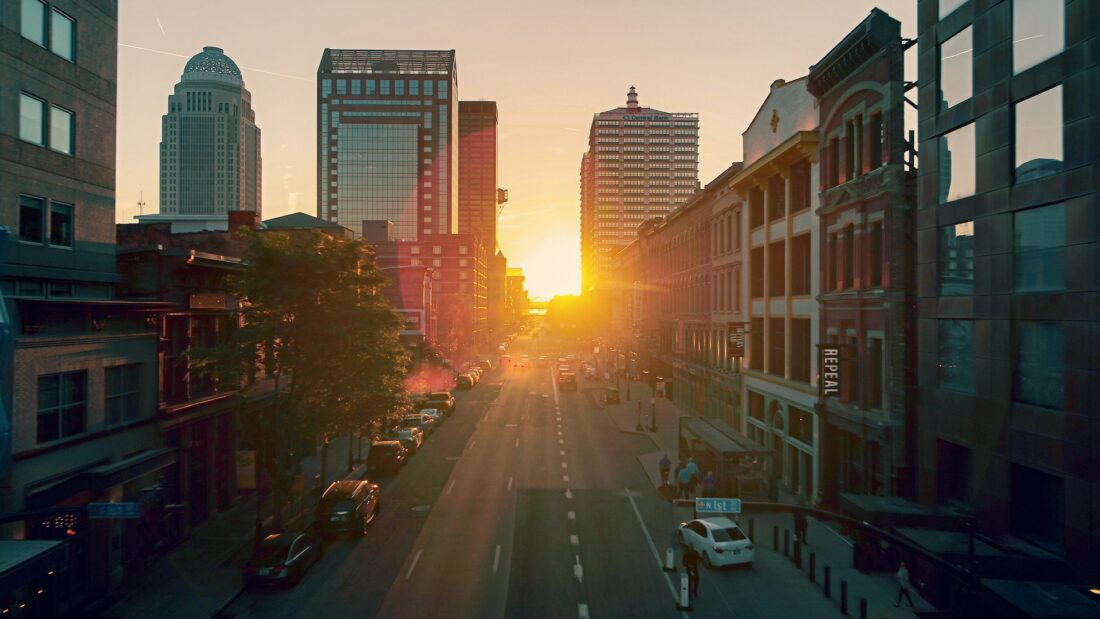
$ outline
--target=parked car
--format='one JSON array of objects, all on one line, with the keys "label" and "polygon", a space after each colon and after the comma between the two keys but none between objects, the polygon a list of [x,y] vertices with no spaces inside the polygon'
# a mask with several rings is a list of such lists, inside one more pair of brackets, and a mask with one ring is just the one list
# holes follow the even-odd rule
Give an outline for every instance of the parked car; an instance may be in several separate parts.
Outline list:
[{"label": "parked car", "polygon": [[369,525],[378,514],[380,506],[380,495],[379,486],[366,480],[341,480],[332,483],[323,494],[315,512],[315,525],[324,534],[334,534],[346,532],[353,532],[359,535],[364,535]]},{"label": "parked car", "polygon": [[459,374],[456,380],[456,389],[472,389],[475,383],[473,378],[468,374]]},{"label": "parked car", "polygon": [[419,428],[426,436],[434,431],[434,418],[419,413],[406,415],[398,422],[399,428],[407,429],[410,428]]},{"label": "parked car", "polygon": [[442,391],[438,392],[433,392],[429,394],[426,400],[422,402],[422,408],[435,408],[446,414],[453,412],[456,404],[455,399],[450,391]]},{"label": "parked car", "polygon": [[306,570],[321,559],[323,555],[323,546],[321,541],[303,534],[293,535],[276,533],[266,536],[255,548],[244,569],[244,581],[246,586],[283,585],[290,586],[300,581]]},{"label": "parked car", "polygon": [[423,443],[423,432],[418,428],[396,428],[388,434],[393,440],[397,440],[409,453],[410,456],[418,453],[420,447]]},{"label": "parked car", "polygon": [[386,441],[376,441],[371,445],[367,460],[368,471],[373,472],[377,470],[383,471],[396,472],[407,463],[410,451],[397,440],[390,440]]},{"label": "parked car", "polygon": [[478,367],[486,373],[492,370],[492,366],[491,361],[487,360],[482,360],[478,362]]},{"label": "parked car", "polygon": [[606,405],[614,404],[618,404],[621,402],[620,398],[620,394],[619,390],[615,387],[607,387],[605,389],[604,400]]},{"label": "parked car", "polygon": [[558,378],[558,386],[561,391],[576,391],[577,389],[576,376],[569,372],[560,372]]},{"label": "parked car", "polygon": [[476,366],[469,366],[467,373],[474,377],[475,383],[479,383],[482,377],[483,373],[480,367]]},{"label": "parked car", "polygon": [[443,414],[439,409],[429,408],[427,409],[423,409],[417,414],[425,415],[431,418],[431,426],[433,429],[439,426],[443,420]]},{"label": "parked car", "polygon": [[681,524],[679,528],[679,540],[682,545],[694,548],[701,556],[705,565],[712,567],[740,564],[751,565],[754,559],[754,548],[752,542],[736,523],[725,517],[714,517],[689,521]]}]

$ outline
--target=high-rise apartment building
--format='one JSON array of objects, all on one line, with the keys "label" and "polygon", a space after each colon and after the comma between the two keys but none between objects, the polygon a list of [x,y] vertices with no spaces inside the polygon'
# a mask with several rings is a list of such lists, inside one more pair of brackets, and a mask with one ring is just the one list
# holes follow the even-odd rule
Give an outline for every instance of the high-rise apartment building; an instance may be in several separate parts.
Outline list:
[{"label": "high-rise apartment building", "polygon": [[260,130],[255,123],[255,114],[251,105],[251,94],[246,88],[239,68],[220,48],[207,46],[186,63],[181,79],[168,99],[168,111],[162,118],[162,139],[160,145],[160,217],[151,219],[170,219],[174,221],[226,219],[230,211],[253,211],[260,215],[262,203],[262,178]]},{"label": "high-rise apartment building", "polygon": [[634,86],[629,89],[626,106],[595,114],[590,129],[588,150],[581,159],[581,238],[582,290],[587,291],[613,284],[614,255],[637,237],[637,226],[647,219],[663,216],[692,196],[698,186],[698,115],[694,113],[671,113],[640,106]]},{"label": "high-rise apartment building", "polygon": [[458,178],[457,138],[457,79],[454,50],[445,51],[325,49],[317,72],[317,145],[318,216],[361,234],[364,221],[392,221],[396,240],[407,241],[430,240],[431,235],[456,233],[458,226],[456,214]]},{"label": "high-rise apartment building", "polygon": [[498,118],[496,101],[460,101],[459,106],[459,157],[458,232],[476,234],[490,255],[495,254],[497,242],[497,130]]},{"label": "high-rise apartment building", "polygon": [[[972,511],[980,534],[993,536],[1015,552],[1040,558],[1044,567],[1052,556],[1067,561],[1084,583],[1100,578],[1100,527],[1096,508],[1100,494],[1100,356],[1096,354],[1100,325],[1096,302],[1100,289],[1100,175],[1100,109],[1095,100],[1100,88],[1096,49],[1100,49],[1100,3],[1058,0],[970,1],[960,0],[918,0],[920,161],[916,212],[917,358],[917,494],[922,503]],[[1036,576],[1056,578],[1054,570],[1039,568]]]}]

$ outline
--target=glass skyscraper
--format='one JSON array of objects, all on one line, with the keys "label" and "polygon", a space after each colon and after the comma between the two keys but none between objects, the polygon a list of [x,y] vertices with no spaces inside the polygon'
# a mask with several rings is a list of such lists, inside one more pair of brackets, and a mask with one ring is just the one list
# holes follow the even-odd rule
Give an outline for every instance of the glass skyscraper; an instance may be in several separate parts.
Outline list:
[{"label": "glass skyscraper", "polygon": [[387,220],[392,222],[396,240],[415,241],[434,234],[449,234],[457,231],[457,159],[454,155],[457,129],[457,77],[454,51],[325,49],[318,70],[317,92],[318,98],[318,216],[351,229],[360,237],[365,221]]}]

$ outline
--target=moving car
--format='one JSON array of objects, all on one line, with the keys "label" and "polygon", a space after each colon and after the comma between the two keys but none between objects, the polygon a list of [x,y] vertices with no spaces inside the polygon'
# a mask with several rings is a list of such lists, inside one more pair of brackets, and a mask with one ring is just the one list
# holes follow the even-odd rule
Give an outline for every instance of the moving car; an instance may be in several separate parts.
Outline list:
[{"label": "moving car", "polygon": [[754,548],[751,541],[735,522],[725,517],[714,517],[689,521],[681,524],[679,528],[679,540],[682,545],[694,548],[708,567],[742,564],[751,565],[754,559]]},{"label": "moving car", "polygon": [[380,497],[379,486],[366,480],[341,480],[332,483],[323,494],[315,512],[315,524],[322,533],[333,534],[348,532],[364,535],[369,525],[378,514],[380,507]]},{"label": "moving car", "polygon": [[450,391],[442,391],[429,393],[426,399],[420,405],[422,409],[431,408],[438,409],[445,414],[453,412],[455,408],[455,399]]},{"label": "moving car", "polygon": [[410,453],[398,440],[390,440],[386,441],[376,441],[371,445],[367,460],[368,471],[373,472],[377,470],[393,472],[395,473],[406,464]]},{"label": "moving car", "polygon": [[300,581],[306,570],[321,559],[323,555],[323,547],[321,541],[303,534],[293,535],[276,533],[268,535],[256,546],[244,569],[244,581],[246,586],[281,585],[290,586]]},{"label": "moving car", "polygon": [[398,441],[409,453],[410,456],[416,454],[423,443],[423,432],[416,428],[396,428],[389,434],[393,439]]},{"label": "moving car", "polygon": [[567,372],[560,372],[558,378],[558,387],[563,391],[576,391],[577,389],[576,377],[574,374]]},{"label": "moving car", "polygon": [[472,389],[475,383],[473,378],[468,374],[459,374],[456,379],[456,389]]},{"label": "moving car", "polygon": [[548,366],[548,358],[545,356],[539,356],[536,361],[536,367],[543,368]]}]

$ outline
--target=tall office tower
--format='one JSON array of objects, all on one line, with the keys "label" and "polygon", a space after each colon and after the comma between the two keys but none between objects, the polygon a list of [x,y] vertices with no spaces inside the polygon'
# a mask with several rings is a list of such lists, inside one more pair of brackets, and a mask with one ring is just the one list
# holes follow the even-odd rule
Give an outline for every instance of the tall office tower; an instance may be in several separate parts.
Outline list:
[{"label": "tall office tower", "polygon": [[463,233],[474,233],[490,255],[495,254],[497,243],[497,130],[498,118],[496,101],[459,101],[459,170],[458,232]]},{"label": "tall office tower", "polygon": [[318,216],[361,234],[364,221],[388,220],[394,224],[395,241],[431,240],[431,235],[456,233],[457,173],[456,141],[457,125],[457,77],[454,51],[324,49],[317,76],[318,127],[317,140]]},{"label": "tall office tower", "polygon": [[162,117],[162,140],[160,146],[160,219],[225,218],[230,211],[252,211],[261,214],[261,157],[260,130],[255,123],[255,114],[251,106],[251,93],[246,89],[239,68],[220,48],[207,46],[188,61],[179,82],[168,99],[168,113]]},{"label": "tall office tower", "polygon": [[581,235],[582,289],[588,291],[613,281],[614,253],[637,238],[637,226],[647,219],[663,216],[693,195],[698,185],[698,113],[671,113],[640,106],[635,88],[631,85],[625,106],[595,114],[590,129],[588,150],[581,159]]}]

